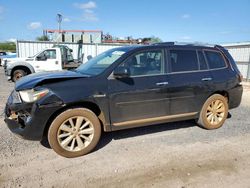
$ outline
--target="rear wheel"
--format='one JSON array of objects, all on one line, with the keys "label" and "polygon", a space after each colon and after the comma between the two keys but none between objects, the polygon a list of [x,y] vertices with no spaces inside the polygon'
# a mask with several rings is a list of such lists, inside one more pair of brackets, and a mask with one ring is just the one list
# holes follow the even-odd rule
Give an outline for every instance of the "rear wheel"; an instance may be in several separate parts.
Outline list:
[{"label": "rear wheel", "polygon": [[101,134],[101,128],[99,120],[95,114],[91,111],[87,109],[83,108],[76,108],[70,109],[65,111],[56,117],[52,123],[49,129],[48,134],[48,140],[50,145],[55,152],[62,156],[70,158],[84,155],[88,153],[95,148],[100,138]]},{"label": "rear wheel", "polygon": [[25,71],[21,69],[18,69],[14,71],[12,77],[13,82],[15,82],[21,78],[22,77],[26,75],[26,72]]},{"label": "rear wheel", "polygon": [[228,105],[227,98],[219,94],[215,94],[211,96],[210,96],[204,104],[200,113],[199,119],[198,122],[199,125],[207,129],[216,129],[221,127],[224,123],[228,115]]}]

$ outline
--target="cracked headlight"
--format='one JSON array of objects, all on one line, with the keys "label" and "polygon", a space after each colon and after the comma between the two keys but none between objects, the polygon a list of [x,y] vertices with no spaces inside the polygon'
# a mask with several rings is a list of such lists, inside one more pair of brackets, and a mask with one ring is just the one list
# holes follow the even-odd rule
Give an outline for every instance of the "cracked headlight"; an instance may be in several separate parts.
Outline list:
[{"label": "cracked headlight", "polygon": [[31,90],[27,90],[19,91],[19,95],[20,94],[22,100],[25,102],[29,103],[34,102],[38,100],[43,97],[49,93],[49,90],[48,89],[44,89],[37,91],[33,90],[35,89],[29,89]]}]

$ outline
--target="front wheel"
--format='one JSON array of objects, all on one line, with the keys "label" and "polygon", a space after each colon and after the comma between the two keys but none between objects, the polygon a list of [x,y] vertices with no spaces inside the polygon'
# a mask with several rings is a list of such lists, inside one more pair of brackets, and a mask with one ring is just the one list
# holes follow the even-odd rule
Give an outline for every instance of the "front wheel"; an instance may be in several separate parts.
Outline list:
[{"label": "front wheel", "polygon": [[199,119],[198,120],[198,124],[206,129],[216,129],[221,127],[224,123],[228,115],[228,105],[227,98],[219,94],[215,94],[211,96],[210,96],[204,104],[200,113]]},{"label": "front wheel", "polygon": [[12,81],[15,82],[26,75],[25,71],[21,69],[18,69],[13,72]]},{"label": "front wheel", "polygon": [[73,109],[69,109],[58,115],[52,123],[49,129],[48,134],[48,140],[50,145],[54,151],[60,155],[68,158],[77,157],[84,155],[88,153],[94,149],[98,142],[100,138],[101,134],[101,127],[100,122],[96,115],[91,111],[85,108],[75,108]]}]

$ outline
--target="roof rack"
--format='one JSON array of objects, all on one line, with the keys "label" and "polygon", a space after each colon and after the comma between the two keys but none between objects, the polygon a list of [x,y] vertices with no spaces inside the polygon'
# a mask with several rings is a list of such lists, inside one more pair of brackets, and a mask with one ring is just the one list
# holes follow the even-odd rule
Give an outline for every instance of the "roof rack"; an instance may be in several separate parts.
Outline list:
[{"label": "roof rack", "polygon": [[198,42],[191,43],[181,42],[164,42],[160,43],[155,43],[151,45],[165,45],[172,46],[176,45],[191,46],[199,46],[214,47],[220,49],[224,49],[224,47],[220,45],[206,43]]},{"label": "roof rack", "polygon": [[175,45],[175,42],[161,42],[159,43],[154,43],[151,45],[169,45],[170,46]]}]

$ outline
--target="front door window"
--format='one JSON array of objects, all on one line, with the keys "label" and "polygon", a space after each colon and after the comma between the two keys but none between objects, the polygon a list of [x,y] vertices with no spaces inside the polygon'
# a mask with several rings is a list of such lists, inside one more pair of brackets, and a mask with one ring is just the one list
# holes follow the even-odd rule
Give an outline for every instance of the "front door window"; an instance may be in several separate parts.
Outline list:
[{"label": "front door window", "polygon": [[152,50],[154,51],[149,51],[141,52],[131,56],[122,64],[119,66],[123,66],[127,67],[130,72],[131,77],[138,76],[143,76],[154,75],[163,74],[164,72],[163,54],[162,50]]}]

